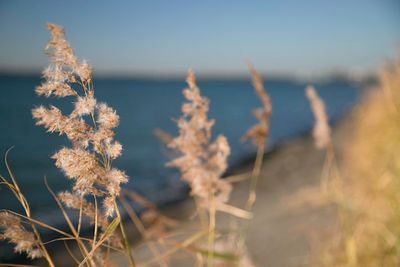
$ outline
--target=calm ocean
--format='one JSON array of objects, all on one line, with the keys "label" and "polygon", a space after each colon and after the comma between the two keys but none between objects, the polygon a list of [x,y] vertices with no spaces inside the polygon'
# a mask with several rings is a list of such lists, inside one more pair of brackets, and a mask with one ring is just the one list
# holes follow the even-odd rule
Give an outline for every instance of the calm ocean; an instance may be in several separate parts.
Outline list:
[{"label": "calm ocean", "polygon": [[[161,128],[175,135],[178,130],[171,119],[179,116],[183,98],[181,92],[185,85],[184,81],[169,81],[114,79],[98,79],[95,83],[97,100],[106,102],[118,111],[121,121],[116,137],[124,146],[123,156],[115,161],[115,165],[127,172],[132,181],[126,187],[133,188],[160,205],[168,203],[184,198],[187,193],[186,187],[180,182],[177,171],[163,167],[167,160],[166,151],[152,133],[155,128]],[[40,77],[12,77],[0,76],[0,119],[1,123],[0,140],[0,153],[2,158],[7,148],[15,146],[9,157],[9,161],[19,182],[31,205],[33,211],[39,216],[50,215],[56,210],[55,205],[44,185],[45,175],[55,192],[69,188],[69,182],[54,165],[50,156],[67,143],[65,137],[47,133],[43,128],[35,126],[30,111],[34,106],[51,103],[67,110],[71,110],[71,98],[63,99],[45,99],[34,94],[34,87],[40,83]],[[251,144],[242,144],[239,139],[255,121],[251,114],[252,109],[261,105],[249,81],[200,81],[199,85],[203,94],[211,100],[209,117],[217,120],[213,130],[214,134],[222,133],[227,136],[232,149],[230,162],[233,166],[256,151]],[[273,101],[273,114],[271,122],[271,134],[268,145],[272,147],[286,139],[303,134],[311,129],[313,122],[313,117],[304,94],[305,84],[287,81],[266,81],[266,87]],[[344,82],[332,82],[316,85],[317,90],[326,102],[329,114],[333,120],[338,118],[356,102],[361,91],[357,86]],[[18,202],[4,189],[0,189],[0,209],[7,209],[19,210]],[[2,163],[0,169],[2,174],[7,175]]]}]

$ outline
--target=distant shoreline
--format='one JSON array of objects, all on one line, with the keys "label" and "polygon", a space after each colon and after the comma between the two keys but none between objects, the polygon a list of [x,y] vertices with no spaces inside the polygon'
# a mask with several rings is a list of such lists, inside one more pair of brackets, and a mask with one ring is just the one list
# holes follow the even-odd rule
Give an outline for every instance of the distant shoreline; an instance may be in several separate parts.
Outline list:
[{"label": "distant shoreline", "polygon": [[[303,84],[322,84],[332,82],[339,82],[354,83],[366,85],[376,83],[377,79],[376,75],[372,74],[357,78],[341,73],[321,76],[313,78],[314,79],[297,77],[293,75],[286,74],[278,75],[270,75],[267,73],[263,75],[266,82],[291,82]],[[176,82],[180,82],[184,83],[185,79],[185,74],[179,75],[175,74],[169,75],[130,74],[111,73],[109,74],[95,73],[96,80],[116,80],[133,81]],[[242,74],[220,74],[222,75],[209,74],[199,75],[199,82],[205,82],[211,81],[214,82],[246,82],[251,83],[250,76],[246,73]],[[0,79],[5,77],[16,78],[20,77],[23,78],[35,78],[40,79],[42,75],[40,72],[5,72],[0,71]]]}]

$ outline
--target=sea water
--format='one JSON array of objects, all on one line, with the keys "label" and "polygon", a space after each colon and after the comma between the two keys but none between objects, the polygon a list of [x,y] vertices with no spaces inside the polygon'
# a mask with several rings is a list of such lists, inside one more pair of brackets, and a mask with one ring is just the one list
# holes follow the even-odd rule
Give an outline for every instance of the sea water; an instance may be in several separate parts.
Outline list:
[{"label": "sea water", "polygon": [[[170,80],[120,79],[98,79],[94,82],[96,99],[100,102],[105,101],[120,114],[120,125],[116,130],[116,137],[123,145],[123,155],[113,163],[118,167],[126,171],[131,181],[125,186],[137,191],[159,205],[164,205],[184,198],[187,194],[187,188],[179,179],[179,174],[176,170],[164,167],[170,157],[168,151],[153,134],[154,128],[160,128],[176,136],[178,130],[172,118],[179,118],[181,105],[184,100],[181,92],[185,85],[184,81]],[[38,97],[34,92],[34,87],[40,84],[40,77],[0,76],[0,157],[4,159],[4,153],[9,147],[14,146],[9,154],[8,161],[21,188],[31,205],[33,212],[41,216],[50,215],[57,209],[44,184],[44,176],[55,192],[66,190],[71,187],[71,182],[54,165],[54,161],[50,158],[59,148],[70,145],[66,138],[55,133],[47,133],[44,128],[36,126],[31,114],[31,109],[36,106],[53,104],[67,112],[71,111],[73,98],[69,97],[63,99]],[[249,80],[200,80],[199,85],[203,95],[210,99],[210,107],[209,118],[215,119],[213,135],[224,134],[228,139],[232,153],[229,160],[231,166],[238,164],[241,160],[255,154],[255,147],[250,143],[243,143],[239,140],[256,121],[252,114],[252,109],[262,106]],[[270,148],[288,139],[306,133],[311,129],[314,119],[304,92],[306,84],[300,82],[281,80],[267,81],[265,86],[272,99],[273,109],[268,146]],[[338,81],[316,84],[317,91],[325,101],[330,118],[334,120],[343,115],[356,102],[361,91],[359,87],[348,82]],[[0,209],[21,210],[17,201],[3,186],[0,190]],[[0,164],[0,171],[3,176],[8,176],[4,164]]]}]

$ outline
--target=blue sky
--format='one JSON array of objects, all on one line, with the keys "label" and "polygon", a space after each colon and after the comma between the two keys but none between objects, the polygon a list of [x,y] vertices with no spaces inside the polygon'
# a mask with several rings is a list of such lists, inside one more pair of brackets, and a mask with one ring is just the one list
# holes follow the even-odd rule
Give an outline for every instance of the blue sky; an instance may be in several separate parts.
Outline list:
[{"label": "blue sky", "polygon": [[263,72],[272,74],[289,74],[303,76],[322,75],[337,71],[362,73],[372,71],[387,58],[393,58],[399,50],[400,44],[400,0],[313,0],[217,1],[173,1],[40,1],[0,0],[0,71],[10,71],[37,72],[47,65],[47,60],[43,53],[43,48],[49,38],[44,23],[53,22],[66,27],[68,38],[78,55],[90,61],[98,74],[167,75],[183,75],[190,66],[197,72],[206,75],[239,75],[247,73],[245,61],[250,60]]}]

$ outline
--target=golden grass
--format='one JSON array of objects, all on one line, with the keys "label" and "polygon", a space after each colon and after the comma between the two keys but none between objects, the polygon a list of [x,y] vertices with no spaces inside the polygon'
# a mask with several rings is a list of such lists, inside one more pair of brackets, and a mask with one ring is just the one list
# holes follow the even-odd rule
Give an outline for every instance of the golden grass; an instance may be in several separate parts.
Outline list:
[{"label": "golden grass", "polygon": [[318,266],[367,266],[399,266],[400,262],[400,172],[400,115],[399,111],[400,99],[400,62],[395,62],[387,65],[379,71],[379,87],[371,89],[355,112],[354,116],[355,132],[351,135],[344,153],[342,175],[330,178],[337,181],[329,185],[330,201],[337,205],[340,224],[338,243],[331,243],[327,252],[320,255]]}]

